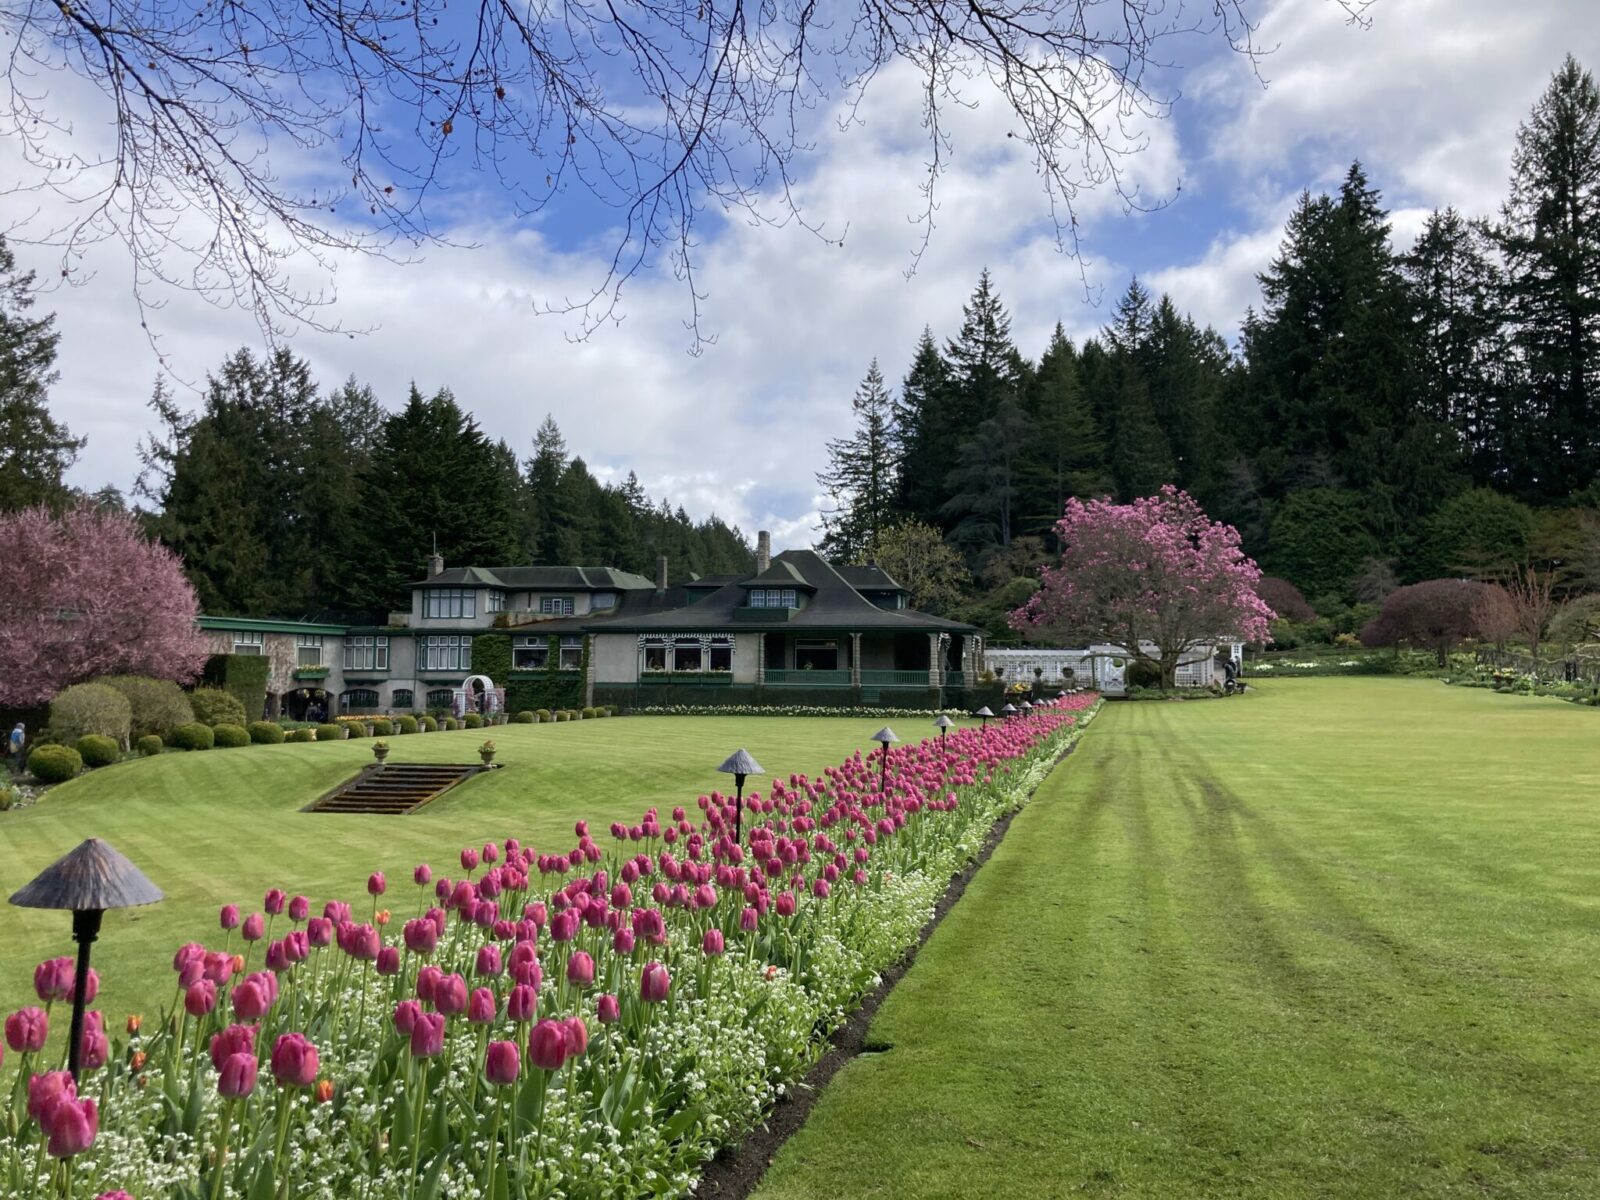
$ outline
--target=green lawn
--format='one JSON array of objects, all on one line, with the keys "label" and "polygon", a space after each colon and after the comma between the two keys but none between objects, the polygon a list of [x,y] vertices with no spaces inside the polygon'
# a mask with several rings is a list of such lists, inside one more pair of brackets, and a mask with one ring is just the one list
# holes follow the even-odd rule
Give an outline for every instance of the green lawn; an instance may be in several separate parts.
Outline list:
[{"label": "green lawn", "polygon": [[1246,697],[1221,703],[1109,705],[1073,759],[1050,779],[882,1009],[870,1034],[879,1051],[852,1062],[826,1090],[805,1128],[783,1148],[758,1194],[762,1198],[1110,1196],[1169,1197],[1600,1196],[1600,713],[1555,701],[1521,699],[1415,679],[1267,680]]},{"label": "green lawn", "polygon": [[[170,754],[107,768],[51,791],[34,807],[0,814],[0,892],[8,895],[85,837],[101,836],[134,861],[168,894],[163,904],[109,915],[94,957],[103,980],[101,1005],[110,1015],[156,1008],[170,999],[171,953],[186,940],[218,940],[217,907],[228,900],[255,909],[269,885],[325,898],[363,899],[368,872],[386,870],[393,907],[409,916],[417,897],[410,870],[419,860],[456,875],[459,847],[506,836],[564,851],[572,846],[574,821],[587,818],[601,838],[612,819],[636,820],[648,806],[692,805],[697,794],[732,783],[714,769],[732,750],[744,745],[770,772],[818,771],[860,748],[873,748],[869,735],[882,723],[865,719],[634,717],[392,737],[391,761],[477,762],[476,746],[492,735],[504,769],[475,777],[412,817],[318,815],[297,811],[371,761],[371,740]],[[0,1012],[29,1001],[32,967],[43,957],[72,952],[69,917],[0,905]],[[913,721],[900,721],[902,737],[922,736]]]}]

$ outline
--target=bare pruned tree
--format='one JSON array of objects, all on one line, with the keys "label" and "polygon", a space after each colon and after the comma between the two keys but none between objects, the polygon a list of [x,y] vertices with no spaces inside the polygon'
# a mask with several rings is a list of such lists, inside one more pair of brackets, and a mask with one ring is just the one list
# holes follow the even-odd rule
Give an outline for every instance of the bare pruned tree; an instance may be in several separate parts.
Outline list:
[{"label": "bare pruned tree", "polygon": [[[119,238],[131,254],[141,306],[175,286],[249,309],[270,333],[295,322],[329,327],[326,293],[308,286],[290,264],[352,250],[397,254],[438,239],[429,202],[456,170],[486,173],[525,215],[570,191],[585,191],[617,211],[615,253],[591,293],[555,307],[580,313],[584,332],[615,316],[623,284],[660,255],[686,284],[696,345],[699,339],[695,223],[708,209],[744,213],[761,222],[807,221],[793,190],[812,111],[825,101],[849,114],[890,64],[907,63],[918,74],[928,150],[922,223],[932,229],[937,185],[950,156],[949,109],[997,92],[1033,158],[1062,245],[1077,248],[1076,201],[1085,188],[1109,187],[1137,205],[1122,162],[1140,143],[1120,136],[1131,117],[1163,116],[1169,101],[1146,78],[1178,35],[1218,39],[1255,60],[1250,0],[851,0],[828,8],[809,0],[484,0],[450,8],[444,0],[0,0],[0,22],[9,38],[0,122],[29,168],[11,194],[51,190],[71,199],[70,217],[43,230],[13,223],[12,235],[60,246],[68,275],[93,241]],[[1370,0],[1333,0],[1359,23]],[[98,123],[113,132],[105,146],[85,134]]]}]

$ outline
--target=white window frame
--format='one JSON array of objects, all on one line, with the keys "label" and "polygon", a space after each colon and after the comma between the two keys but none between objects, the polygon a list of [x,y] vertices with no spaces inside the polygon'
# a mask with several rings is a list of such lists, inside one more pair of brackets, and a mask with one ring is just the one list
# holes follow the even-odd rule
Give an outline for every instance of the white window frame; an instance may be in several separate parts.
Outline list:
[{"label": "white window frame", "polygon": [[470,619],[476,617],[476,589],[456,588],[432,588],[423,592],[423,619]]},{"label": "white window frame", "polygon": [[541,615],[562,615],[569,616],[575,614],[575,597],[568,595],[542,595],[539,600],[539,611]]},{"label": "white window frame", "polygon": [[427,671],[469,671],[471,666],[471,635],[442,634],[428,634],[422,638],[419,669]]},{"label": "white window frame", "polygon": [[388,672],[390,664],[389,637],[380,635],[347,635],[344,648],[344,670],[358,672]]},{"label": "white window frame", "polygon": [[749,607],[758,608],[797,608],[797,594],[795,588],[751,588],[749,598]]},{"label": "white window frame", "polygon": [[[548,665],[549,650],[547,637],[522,635],[513,639],[513,670],[544,670]],[[530,660],[535,653],[542,659],[536,663]],[[519,661],[519,655],[523,657],[523,661]]]},{"label": "white window frame", "polygon": [[582,666],[582,635],[577,635],[561,636],[558,652],[558,670],[579,670]]},{"label": "white window frame", "polygon": [[506,607],[504,594],[497,589],[489,589],[486,594],[486,612],[491,614],[505,611]]},{"label": "white window frame", "polygon": [[264,643],[264,634],[257,631],[235,631],[233,635],[233,653],[238,655],[261,656],[265,654]]},{"label": "white window frame", "polygon": [[[298,634],[296,638],[296,665],[301,668],[327,665],[324,656],[324,638],[320,635]],[[306,652],[312,650],[312,656],[308,657]]]}]

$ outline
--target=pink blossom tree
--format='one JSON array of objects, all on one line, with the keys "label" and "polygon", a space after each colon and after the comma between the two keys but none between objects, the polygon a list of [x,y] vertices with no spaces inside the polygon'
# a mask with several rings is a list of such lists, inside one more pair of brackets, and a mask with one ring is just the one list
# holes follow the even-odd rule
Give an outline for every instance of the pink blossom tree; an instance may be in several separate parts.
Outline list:
[{"label": "pink blossom tree", "polygon": [[137,674],[186,682],[198,674],[210,650],[197,627],[198,600],[174,553],[145,536],[132,516],[84,504],[55,516],[42,506],[0,515],[0,705],[27,706],[43,703],[69,685],[106,674]]},{"label": "pink blossom tree", "polygon": [[1267,625],[1276,615],[1257,593],[1261,571],[1241,550],[1238,532],[1231,526],[1211,521],[1190,495],[1168,484],[1157,494],[1121,506],[1108,500],[1070,500],[1055,530],[1062,549],[1060,565],[1041,570],[1042,586],[1026,604],[1009,615],[1011,627],[1036,637],[1115,644],[1129,657],[1158,670],[1163,687],[1173,687],[1177,668],[1188,652],[1224,637],[1259,643],[1271,640]]}]

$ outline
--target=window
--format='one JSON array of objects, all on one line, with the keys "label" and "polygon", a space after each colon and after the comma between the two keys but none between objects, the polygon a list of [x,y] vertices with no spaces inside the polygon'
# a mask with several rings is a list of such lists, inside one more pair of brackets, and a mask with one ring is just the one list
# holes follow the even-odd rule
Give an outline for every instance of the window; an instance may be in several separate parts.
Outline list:
[{"label": "window", "polygon": [[235,632],[233,639],[233,653],[240,655],[254,655],[259,656],[264,653],[264,635],[259,632]]},{"label": "window", "polygon": [[752,588],[749,592],[749,607],[758,608],[797,608],[795,588]]},{"label": "window", "polygon": [[559,668],[563,670],[579,670],[582,665],[582,636],[561,636],[559,651]]},{"label": "window", "polygon": [[322,636],[318,635],[296,635],[296,664],[301,667],[312,667],[325,665]]},{"label": "window", "polygon": [[410,689],[397,689],[392,694],[391,707],[402,710],[410,710],[414,708],[414,692]]},{"label": "window", "polygon": [[732,672],[733,642],[732,638],[712,638],[709,648],[709,660],[708,669],[714,672]]},{"label": "window", "polygon": [[452,689],[437,689],[428,691],[425,697],[428,709],[433,710],[453,708],[454,698],[454,693]]},{"label": "window", "polygon": [[423,618],[459,619],[476,617],[476,590],[451,588],[428,589],[423,594]]},{"label": "window", "polygon": [[504,611],[506,606],[504,593],[497,590],[489,590],[486,594],[486,613],[496,613]]},{"label": "window", "polygon": [[378,692],[370,689],[351,689],[344,692],[341,697],[341,708],[346,710],[357,709],[376,709],[378,705]]},{"label": "window", "polygon": [[544,670],[548,663],[549,650],[547,638],[542,636],[519,636],[514,639],[512,652],[513,656],[512,667],[516,670]]},{"label": "window", "polygon": [[665,638],[652,638],[646,640],[644,647],[644,670],[648,671],[665,672],[667,668],[667,643]]},{"label": "window", "polygon": [[539,613],[547,615],[573,615],[575,610],[575,602],[572,596],[541,596],[539,602]]},{"label": "window", "polygon": [[795,664],[797,669],[838,670],[838,644],[830,641],[798,641],[795,645]]},{"label": "window", "polygon": [[593,594],[591,601],[591,608],[598,610],[608,610],[617,606],[617,593],[607,592]]},{"label": "window", "polygon": [[469,671],[471,666],[471,637],[458,635],[430,635],[422,638],[420,669],[434,671],[446,670],[457,671]]},{"label": "window", "polygon": [[698,638],[680,638],[673,643],[673,670],[679,672],[697,672],[703,669],[703,648]]},{"label": "window", "polygon": [[346,637],[344,652],[344,670],[349,671],[387,671],[389,667],[389,638],[385,636],[362,635]]}]

